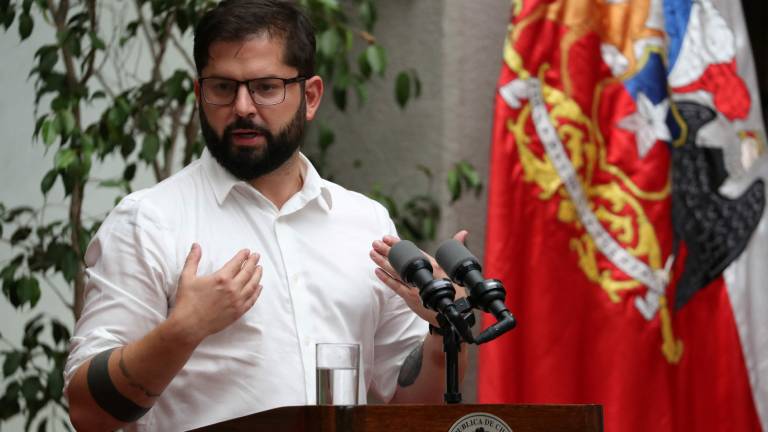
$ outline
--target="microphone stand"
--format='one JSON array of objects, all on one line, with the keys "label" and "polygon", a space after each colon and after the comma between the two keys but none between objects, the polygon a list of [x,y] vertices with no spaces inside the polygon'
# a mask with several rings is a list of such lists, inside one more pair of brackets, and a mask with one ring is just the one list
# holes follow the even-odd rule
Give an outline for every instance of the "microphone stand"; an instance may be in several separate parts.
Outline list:
[{"label": "microphone stand", "polygon": [[[438,323],[443,332],[443,351],[445,354],[446,378],[446,391],[444,394],[444,401],[449,404],[456,404],[461,403],[461,394],[459,391],[459,369],[458,354],[461,350],[461,342],[470,342],[462,340],[460,335],[452,323],[445,318],[442,313],[438,313],[437,318]],[[466,297],[462,297],[454,302],[459,313],[470,312],[463,316],[464,321],[472,328],[475,323],[475,317],[471,310],[470,304]]]}]

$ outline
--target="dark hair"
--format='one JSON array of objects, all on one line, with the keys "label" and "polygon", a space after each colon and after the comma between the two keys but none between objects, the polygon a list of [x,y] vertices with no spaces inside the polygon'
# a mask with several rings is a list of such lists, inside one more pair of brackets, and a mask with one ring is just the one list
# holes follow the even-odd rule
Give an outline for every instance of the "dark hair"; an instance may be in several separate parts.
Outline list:
[{"label": "dark hair", "polygon": [[283,63],[297,69],[299,76],[309,78],[315,76],[315,56],[316,46],[314,26],[298,4],[284,0],[224,0],[215,8],[209,11],[203,16],[195,30],[193,55],[199,77],[210,59],[209,48],[214,41],[245,41],[255,36],[265,34],[269,37],[284,40]]}]

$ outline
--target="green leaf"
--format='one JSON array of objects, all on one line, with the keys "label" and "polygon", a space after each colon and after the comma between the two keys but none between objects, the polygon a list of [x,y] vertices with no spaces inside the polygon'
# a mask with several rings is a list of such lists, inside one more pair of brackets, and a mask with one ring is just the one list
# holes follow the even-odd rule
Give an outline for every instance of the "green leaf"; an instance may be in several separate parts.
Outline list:
[{"label": "green leaf", "polygon": [[31,292],[30,297],[30,307],[35,307],[39,300],[41,296],[41,292],[38,280],[30,275]]},{"label": "green leaf", "polygon": [[8,9],[4,12],[3,17],[3,23],[5,27],[6,32],[10,26],[11,26],[15,17],[15,12],[14,5],[10,5]]},{"label": "green leaf", "polygon": [[71,134],[74,129],[76,125],[74,114],[70,111],[61,111],[58,113],[61,123],[64,127],[64,131],[67,135]]},{"label": "green leaf", "polygon": [[379,45],[373,45],[368,47],[365,51],[367,60],[373,72],[375,72],[382,76],[384,75],[387,65],[387,56],[384,48]]},{"label": "green leaf", "polygon": [[17,293],[20,305],[23,305],[31,300],[33,291],[31,281],[29,277],[24,277],[18,280],[17,289]]},{"label": "green leaf", "polygon": [[52,323],[52,335],[54,340],[57,344],[62,341],[68,341],[70,337],[70,333],[66,326],[55,320]]},{"label": "green leaf", "polygon": [[360,4],[359,8],[359,12],[365,26],[368,31],[372,31],[377,18],[377,15],[375,5],[369,1],[365,1]]},{"label": "green leaf", "polygon": [[54,111],[60,111],[68,109],[68,99],[64,97],[58,96],[51,101],[51,110]]},{"label": "green leaf", "polygon": [[321,53],[327,57],[331,57],[336,52],[340,39],[338,32],[333,28],[331,28],[321,33],[318,39],[318,47]]},{"label": "green leaf", "polygon": [[60,264],[61,266],[62,273],[67,282],[72,282],[76,276],[78,272],[79,266],[79,258],[74,250],[70,248],[68,248],[62,255]]},{"label": "green leaf", "polygon": [[60,126],[59,121],[55,120],[50,121],[45,121],[42,126],[42,133],[43,141],[46,147],[48,147],[55,142],[60,132]]},{"label": "green leaf", "polygon": [[80,250],[84,253],[82,254],[84,254],[88,247],[90,243],[91,239],[91,235],[89,231],[85,230],[81,230],[79,234],[79,238],[78,241]]},{"label": "green leaf", "polygon": [[155,159],[159,150],[160,146],[159,140],[157,135],[153,134],[149,134],[144,137],[142,145],[141,154],[141,158],[148,163],[152,163]]},{"label": "green leaf", "polygon": [[367,49],[361,52],[358,58],[358,65],[360,72],[366,79],[370,78],[372,70],[367,57]]},{"label": "green leaf", "polygon": [[396,80],[396,99],[401,108],[405,108],[406,105],[410,97],[411,89],[411,80],[409,75],[405,72],[400,72]]},{"label": "green leaf", "polygon": [[29,14],[31,9],[32,3],[33,5],[33,0],[23,0],[22,5],[22,9],[24,14]]},{"label": "green leaf", "polygon": [[64,382],[63,373],[60,368],[55,368],[49,373],[47,382],[48,386],[48,393],[51,398],[55,400],[59,400],[63,396],[62,394],[64,386]]},{"label": "green leaf", "polygon": [[21,388],[21,392],[24,397],[28,402],[35,399],[37,394],[42,388],[39,378],[35,376],[31,376],[24,379]]},{"label": "green leaf", "polygon": [[22,40],[26,39],[30,36],[34,26],[33,18],[32,20],[31,16],[27,13],[22,13],[19,17],[19,33]]},{"label": "green leaf", "polygon": [[88,32],[93,48],[104,51],[106,47],[103,41],[91,30],[88,31]]},{"label": "green leaf", "polygon": [[94,140],[92,136],[85,134],[81,136],[83,152],[87,153],[91,153],[94,151],[95,147]]},{"label": "green leaf", "polygon": [[73,34],[68,38],[67,42],[67,46],[74,57],[78,58],[81,54],[81,45],[80,38],[77,34]]},{"label": "green leaf", "polygon": [[325,123],[320,123],[319,126],[319,142],[318,140],[320,151],[324,152],[332,145],[335,139],[335,134],[333,130]]},{"label": "green leaf", "polygon": [[352,48],[354,43],[354,36],[352,32],[348,29],[344,28],[346,29],[343,29],[346,42],[345,47],[345,51],[349,52]]},{"label": "green leaf", "polygon": [[123,139],[121,147],[121,154],[124,158],[128,158],[134,150],[136,146],[136,143],[133,137],[129,135],[125,135]]},{"label": "green leaf", "polygon": [[100,187],[104,187],[108,188],[113,187],[120,187],[122,183],[118,180],[105,180],[100,182],[98,186]]},{"label": "green leaf", "polygon": [[3,372],[5,378],[11,375],[17,370],[21,363],[21,353],[17,351],[13,351],[7,354],[3,366]]},{"label": "green leaf", "polygon": [[123,178],[127,181],[132,181],[135,176],[137,165],[134,163],[129,165],[125,168],[123,175]]},{"label": "green leaf", "polygon": [[22,226],[15,231],[10,240],[12,245],[15,245],[22,241],[26,240],[32,232],[31,228],[24,226]]},{"label": "green leaf", "polygon": [[53,69],[57,63],[59,58],[56,50],[46,51],[40,58],[39,69],[41,75],[45,75],[49,74]]},{"label": "green leaf", "polygon": [[481,186],[481,181],[478,173],[470,163],[466,161],[462,161],[457,164],[457,167],[462,175],[465,179],[470,187],[477,188]]},{"label": "green leaf", "polygon": [[457,200],[461,194],[461,188],[460,179],[458,171],[454,170],[450,170],[447,174],[447,183],[448,189],[451,194],[452,202]]},{"label": "green leaf", "polygon": [[33,138],[36,139],[38,136],[41,130],[42,126],[46,119],[45,115],[41,117],[36,121],[35,129],[33,134]]},{"label": "green leaf", "polygon": [[41,190],[43,194],[47,194],[47,193],[52,187],[55,182],[56,178],[58,174],[58,171],[54,169],[50,169],[46,174],[43,179],[41,183]]},{"label": "green leaf", "polygon": [[358,98],[360,108],[361,107],[365,106],[369,100],[369,93],[367,88],[365,84],[358,82],[354,83],[354,87],[356,91]]},{"label": "green leaf", "polygon": [[59,149],[54,157],[54,166],[56,170],[59,170],[67,167],[77,160],[77,155],[75,151],[70,149],[63,148]]},{"label": "green leaf", "polygon": [[94,92],[91,97],[91,100],[94,100],[100,98],[105,98],[106,96],[105,92],[100,90],[95,92]]},{"label": "green leaf", "polygon": [[339,110],[344,111],[346,107],[347,99],[347,91],[346,87],[341,87],[337,85],[333,87],[333,99],[335,104]]},{"label": "green leaf", "polygon": [[5,394],[3,399],[12,400],[17,399],[19,395],[21,389],[21,385],[16,381],[12,381],[7,385]]},{"label": "green leaf", "polygon": [[333,10],[339,10],[339,4],[337,0],[317,0],[317,2],[323,4],[327,7]]},{"label": "green leaf", "polygon": [[422,231],[425,237],[431,239],[435,239],[436,229],[436,222],[433,217],[427,216],[422,221]]}]

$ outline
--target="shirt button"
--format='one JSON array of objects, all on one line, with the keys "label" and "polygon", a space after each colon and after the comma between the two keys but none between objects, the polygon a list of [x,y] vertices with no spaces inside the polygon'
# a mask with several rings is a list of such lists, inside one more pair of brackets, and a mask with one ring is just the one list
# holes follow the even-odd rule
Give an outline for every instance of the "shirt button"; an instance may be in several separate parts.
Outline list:
[{"label": "shirt button", "polygon": [[307,337],[305,337],[304,340],[305,345],[309,346],[310,343],[310,339]]},{"label": "shirt button", "polygon": [[292,277],[292,278],[294,282],[298,282],[299,277],[297,276],[299,275],[295,274]]}]

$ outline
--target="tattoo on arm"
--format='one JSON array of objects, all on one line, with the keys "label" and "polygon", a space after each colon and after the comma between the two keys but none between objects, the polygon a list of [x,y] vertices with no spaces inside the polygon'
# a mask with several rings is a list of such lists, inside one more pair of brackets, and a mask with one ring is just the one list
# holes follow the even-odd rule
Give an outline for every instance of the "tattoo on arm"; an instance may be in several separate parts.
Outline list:
[{"label": "tattoo on arm", "polygon": [[424,344],[422,343],[414,349],[406,358],[401,368],[398,378],[398,384],[402,387],[407,387],[413,384],[419,376],[423,361],[423,354]]},{"label": "tattoo on arm", "polygon": [[129,373],[126,366],[124,362],[123,353],[125,347],[123,346],[120,351],[120,355],[119,366],[123,374],[129,381],[130,386],[137,388],[143,392],[148,397],[158,397],[162,395],[158,393],[153,393],[148,390],[142,385],[134,380]]}]

